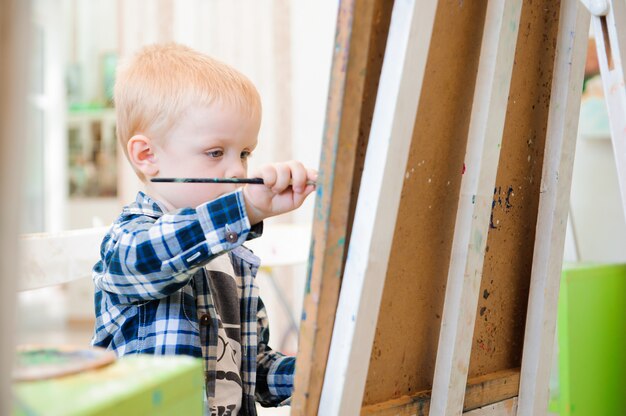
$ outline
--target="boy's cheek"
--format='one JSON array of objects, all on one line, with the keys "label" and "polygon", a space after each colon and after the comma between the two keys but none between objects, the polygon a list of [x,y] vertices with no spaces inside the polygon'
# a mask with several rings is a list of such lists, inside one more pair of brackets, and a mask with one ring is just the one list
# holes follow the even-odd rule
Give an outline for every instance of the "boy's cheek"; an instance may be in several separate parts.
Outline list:
[{"label": "boy's cheek", "polygon": [[183,195],[181,196],[191,203],[187,204],[195,207],[214,200],[227,194],[234,192],[238,187],[233,184],[184,184],[188,187],[182,191]]}]

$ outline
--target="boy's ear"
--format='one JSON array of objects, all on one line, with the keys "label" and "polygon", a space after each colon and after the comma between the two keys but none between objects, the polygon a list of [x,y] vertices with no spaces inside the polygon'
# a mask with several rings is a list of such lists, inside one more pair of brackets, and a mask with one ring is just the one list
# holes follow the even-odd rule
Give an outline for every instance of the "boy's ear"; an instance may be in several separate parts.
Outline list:
[{"label": "boy's ear", "polygon": [[135,135],[127,142],[127,150],[129,159],[133,166],[146,177],[154,177],[159,171],[158,161],[155,155],[155,147],[150,138],[142,135]]}]

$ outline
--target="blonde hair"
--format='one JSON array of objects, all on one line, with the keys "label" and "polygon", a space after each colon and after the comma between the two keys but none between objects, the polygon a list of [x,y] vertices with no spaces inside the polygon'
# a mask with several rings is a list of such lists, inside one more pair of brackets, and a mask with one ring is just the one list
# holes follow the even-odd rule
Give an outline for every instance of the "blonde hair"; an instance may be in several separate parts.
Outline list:
[{"label": "blonde hair", "polygon": [[133,135],[142,134],[155,139],[168,131],[190,106],[207,106],[215,103],[233,105],[238,109],[251,115],[260,115],[261,105],[259,94],[252,82],[237,70],[219,61],[180,44],[170,43],[147,46],[118,68],[116,78],[114,94],[117,122],[117,136],[127,157],[127,143]]}]

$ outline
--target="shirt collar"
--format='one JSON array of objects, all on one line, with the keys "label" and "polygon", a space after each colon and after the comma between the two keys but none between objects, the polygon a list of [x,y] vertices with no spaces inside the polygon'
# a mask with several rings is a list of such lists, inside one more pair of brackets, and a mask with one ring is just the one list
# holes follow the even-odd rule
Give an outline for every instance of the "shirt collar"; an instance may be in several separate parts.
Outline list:
[{"label": "shirt collar", "polygon": [[123,215],[146,215],[151,217],[158,218],[162,216],[167,210],[163,205],[163,204],[153,199],[147,195],[143,192],[139,191],[134,202],[127,206],[123,210]]}]

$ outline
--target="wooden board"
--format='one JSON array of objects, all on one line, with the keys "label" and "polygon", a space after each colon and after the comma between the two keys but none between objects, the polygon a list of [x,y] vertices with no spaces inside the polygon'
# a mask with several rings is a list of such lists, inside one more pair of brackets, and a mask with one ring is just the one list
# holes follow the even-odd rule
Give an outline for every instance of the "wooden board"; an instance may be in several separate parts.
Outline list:
[{"label": "wooden board", "polygon": [[535,240],[522,361],[518,412],[520,416],[547,413],[549,382],[553,359],[553,351],[558,301],[568,212],[570,201],[570,192],[579,118],[589,25],[589,14],[583,4],[576,0],[562,0],[560,9],[559,30],[556,46],[556,55],[547,130],[536,233],[542,237]]},{"label": "wooden board", "polygon": [[468,416],[514,416],[518,414],[518,398],[512,398],[500,402],[494,403],[479,409],[473,410],[464,414]]},{"label": "wooden board", "polygon": [[[407,170],[392,250],[371,359],[363,404],[367,406],[431,389],[459,191],[486,5],[482,2],[461,2],[443,1],[438,9],[433,36],[433,46],[430,53]],[[488,237],[469,373],[470,378],[520,367],[521,355],[543,158],[559,8],[558,1],[524,1],[523,6],[494,199],[492,223]]]},{"label": "wooden board", "polygon": [[493,192],[498,166],[512,70],[517,40],[522,0],[494,0],[488,3],[483,34],[464,164],[466,168],[462,176],[461,187],[455,225],[438,348],[431,403],[431,411],[434,415],[460,413],[463,407],[478,299],[493,198]]},{"label": "wooden board", "polygon": [[438,1],[433,1],[423,6],[416,0],[394,2],[388,39],[363,172],[362,183],[355,211],[353,228],[337,310],[329,357],[327,370],[318,414],[331,415],[357,414],[361,406],[368,367],[362,364],[369,361],[384,282],[394,234],[394,230],[406,167],[415,124],[415,116],[422,87]]},{"label": "wooden board", "polygon": [[318,408],[345,259],[354,209],[371,121],[387,34],[391,10],[393,3],[382,0],[341,0],[339,7],[335,44],[320,166],[314,218],[312,243],[300,331],[292,410],[293,415],[316,415]]},{"label": "wooden board", "polygon": [[544,152],[559,13],[559,2],[548,0],[525,2],[523,7],[503,139],[500,163],[494,193],[494,206],[483,272],[469,373],[470,377],[486,374],[495,371],[520,367],[536,226],[543,157]]},{"label": "wooden board", "polygon": [[431,389],[432,384],[445,287],[468,130],[486,6],[485,2],[460,2],[441,1],[437,11],[431,45],[407,167],[387,275],[370,363],[363,405],[373,404]]},{"label": "wooden board", "polygon": [[21,272],[17,290],[31,290],[66,283],[80,279],[91,279],[91,270],[93,266],[99,259],[99,252],[102,239],[109,229],[109,226],[85,229],[64,231],[52,233],[42,233],[23,235],[19,236],[20,259],[19,263]]},{"label": "wooden board", "polygon": [[[396,224],[394,215],[389,224],[394,227],[392,248],[384,279],[384,286],[362,402],[363,412],[388,415],[389,403],[420,403],[419,411],[429,405],[448,273],[462,176],[466,170],[466,147],[487,6],[487,2],[462,2],[443,0],[438,5],[409,153],[398,158],[400,165],[408,157]],[[491,212],[468,372],[469,380],[497,377],[520,367],[544,156],[559,19],[560,2],[548,0],[524,0],[522,8]],[[299,366],[308,370],[306,388],[299,393],[309,399],[306,408],[296,406],[294,414],[316,414],[319,397],[315,386],[323,364],[318,358],[327,356],[328,326],[333,324],[338,289],[356,198],[356,192],[363,160],[349,153],[348,165],[352,172],[350,198],[345,184],[332,196],[349,202],[349,211],[337,217],[348,221],[335,223],[329,219],[330,203],[318,195],[318,206],[310,275],[307,290],[311,308],[305,307],[304,325],[312,325],[301,332],[302,348],[315,341],[313,356],[299,355]],[[333,156],[347,150],[346,146],[359,147],[358,155],[368,146],[360,128],[360,141],[338,142],[341,122],[328,123],[326,142],[333,144],[322,152],[322,170],[331,154],[327,181],[323,181],[324,192],[334,192],[341,158]],[[368,106],[362,101],[351,101],[343,86],[350,85],[337,67],[339,61],[349,69],[350,59],[336,50],[334,76],[340,87],[332,87],[327,120],[340,119],[338,109],[356,108],[362,112]],[[481,410],[510,412],[517,399],[496,403],[516,397],[519,387],[519,375],[515,384],[506,387],[508,397],[503,397],[499,388],[481,389],[480,406],[495,405]],[[337,366],[339,383],[326,373],[326,382],[344,390],[351,376],[361,382],[360,372],[346,372],[355,356],[346,356],[347,367]],[[353,310],[353,322],[363,315],[376,320],[376,311],[363,313],[364,306]],[[350,338],[347,346],[338,341],[337,349],[353,348],[357,338]],[[464,411],[474,409],[471,396],[466,392]],[[328,240],[331,231],[344,233],[342,240]],[[376,309],[381,293],[368,293]],[[340,12],[338,35],[346,24]],[[372,100],[376,94],[365,97],[362,90],[357,99]],[[348,400],[352,401],[361,393],[353,389]],[[341,94],[341,106],[333,96],[333,92]],[[340,406],[326,409],[337,415]],[[339,321],[349,323],[349,313]],[[383,253],[379,261],[387,261],[387,255]],[[333,201],[340,210],[346,206]],[[318,260],[319,249],[325,257]],[[364,264],[371,260],[355,260]]]},{"label": "wooden board", "polygon": [[[468,412],[498,401],[502,401],[516,397],[519,388],[520,376],[519,369],[514,369],[494,373],[487,376],[476,377],[468,380],[466,389],[464,411]],[[429,416],[431,392],[425,391],[411,396],[404,396],[381,403],[363,407],[360,415],[393,416]]]}]

